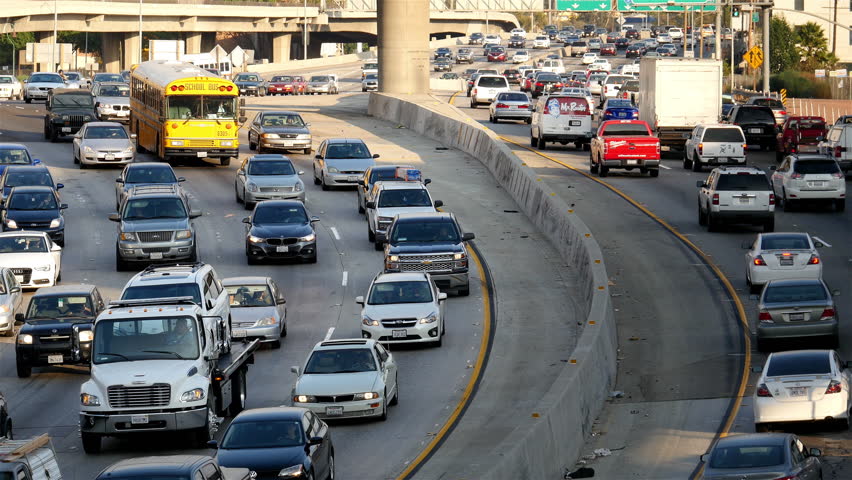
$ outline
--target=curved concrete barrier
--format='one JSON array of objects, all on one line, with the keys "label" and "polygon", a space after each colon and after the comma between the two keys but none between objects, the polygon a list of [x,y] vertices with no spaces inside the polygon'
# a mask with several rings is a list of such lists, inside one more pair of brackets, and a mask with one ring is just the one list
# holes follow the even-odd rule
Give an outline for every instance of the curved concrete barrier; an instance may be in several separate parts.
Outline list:
[{"label": "curved concrete barrier", "polygon": [[458,452],[457,459],[459,472],[471,465],[479,465],[477,478],[495,480],[540,479],[562,478],[564,466],[571,466],[578,457],[595,419],[600,412],[615,380],[617,343],[615,322],[608,285],[608,278],[600,247],[583,221],[573,213],[567,204],[560,198],[493,133],[454,108],[429,96],[413,97],[373,93],[370,98],[368,114],[403,125],[415,131],[470,154],[485,165],[502,187],[506,189],[529,218],[557,249],[567,265],[575,269],[581,281],[582,291],[565,293],[580,296],[576,299],[586,315],[586,323],[576,347],[560,375],[532,412],[518,411],[521,416],[531,415],[534,420],[516,428],[502,439],[495,439],[487,458],[470,458],[466,452]]}]

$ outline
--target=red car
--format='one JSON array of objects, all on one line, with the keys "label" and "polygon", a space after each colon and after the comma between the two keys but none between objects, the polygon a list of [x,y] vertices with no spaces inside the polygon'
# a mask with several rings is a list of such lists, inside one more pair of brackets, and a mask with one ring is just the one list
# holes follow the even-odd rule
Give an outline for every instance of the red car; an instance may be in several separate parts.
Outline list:
[{"label": "red car", "polygon": [[268,82],[267,93],[269,95],[299,95],[304,93],[304,84],[299,76],[273,76],[271,80]]},{"label": "red car", "polygon": [[507,61],[507,55],[505,50],[501,48],[500,49],[494,48],[489,51],[487,58],[487,62],[503,62]]},{"label": "red car", "polygon": [[776,158],[779,162],[787,155],[793,153],[814,153],[818,152],[818,137],[824,137],[827,133],[827,126],[824,118],[816,116],[795,116],[787,118],[781,130],[777,135],[777,141]]},{"label": "red car", "polygon": [[609,32],[611,33],[607,34],[606,41],[608,43],[615,43],[616,41],[620,36],[618,33],[614,32]]},{"label": "red car", "polygon": [[520,86],[521,91],[530,92],[534,83],[534,79],[535,73],[527,73],[525,78],[521,79],[521,88]]},{"label": "red car", "polygon": [[601,56],[617,56],[617,47],[615,43],[606,43],[601,46],[599,54]]}]

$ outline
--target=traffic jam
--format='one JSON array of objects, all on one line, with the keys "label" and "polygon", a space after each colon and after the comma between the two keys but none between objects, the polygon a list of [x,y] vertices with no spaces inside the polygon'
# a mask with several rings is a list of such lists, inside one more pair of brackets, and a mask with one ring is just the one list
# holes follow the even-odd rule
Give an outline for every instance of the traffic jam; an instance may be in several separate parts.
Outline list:
[{"label": "traffic jam", "polygon": [[[792,114],[777,95],[723,93],[721,62],[684,56],[684,50],[696,49],[699,34],[712,49],[715,33],[712,25],[698,30],[671,27],[635,28],[625,24],[621,32],[597,28],[548,25],[535,35],[518,28],[505,35],[474,35],[455,54],[456,63],[481,54],[486,65],[443,75],[439,78],[466,78],[466,89],[448,100],[519,147],[526,136],[530,150],[586,170],[591,177],[615,176],[621,186],[634,176],[677,175],[678,169],[699,174],[696,183],[697,223],[706,233],[758,231],[742,242],[742,252],[726,251],[731,265],[739,264],[740,278],[731,277],[741,297],[755,309],[747,312],[752,346],[757,352],[752,363],[747,414],[739,417],[753,426],[719,441],[701,459],[704,478],[822,478],[821,449],[804,446],[813,439],[846,437],[852,405],[850,363],[840,355],[841,330],[837,304],[840,293],[823,279],[823,267],[841,276],[844,266],[823,262],[825,251],[833,246],[819,235],[803,230],[776,231],[776,210],[845,221],[846,179],[851,164],[848,115],[836,119]],[[437,49],[434,63],[454,60],[451,49]],[[729,40],[732,32],[725,28],[720,37]]]}]

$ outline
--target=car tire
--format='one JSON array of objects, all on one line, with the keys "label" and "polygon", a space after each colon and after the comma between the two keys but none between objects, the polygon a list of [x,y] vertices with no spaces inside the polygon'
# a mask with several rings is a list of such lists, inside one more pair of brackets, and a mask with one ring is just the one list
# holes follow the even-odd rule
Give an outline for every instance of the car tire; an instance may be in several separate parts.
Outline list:
[{"label": "car tire", "polygon": [[247,265],[257,265],[259,262],[257,258],[249,254],[247,254],[246,257],[247,261]]},{"label": "car tire", "polygon": [[747,274],[746,279],[746,281],[748,289],[750,294],[758,294],[762,291],[762,286],[753,284]]},{"label": "car tire", "polygon": [[258,144],[254,142],[251,141],[251,137],[249,137],[249,150],[252,151],[256,151],[258,146]]},{"label": "car tire", "polygon": [[321,184],[321,180],[317,176],[315,166],[313,169],[314,184],[316,185],[320,185]]},{"label": "car tire", "polygon": [[99,454],[102,450],[102,439],[100,435],[90,433],[82,432],[81,436],[83,447],[84,452],[88,454]]},{"label": "car tire", "polygon": [[763,231],[766,232],[774,232],[775,228],[775,222],[774,218],[764,223],[763,227]]},{"label": "car tire", "polygon": [[76,164],[80,164],[80,161],[77,155],[76,154],[72,154],[73,158],[73,163]]},{"label": "car tire", "polygon": [[699,225],[704,226],[706,225],[707,221],[705,213],[703,212],[699,202],[698,209],[698,221]]},{"label": "car tire", "polygon": [[694,160],[691,163],[691,168],[693,172],[701,172],[703,167],[699,157],[695,152],[693,156]]},{"label": "car tire", "polygon": [[590,155],[590,162],[589,169],[591,174],[597,174],[599,170],[599,165],[596,163],[593,155]]},{"label": "car tire", "polygon": [[398,373],[395,377],[395,379],[396,391],[394,397],[390,400],[389,405],[390,406],[394,406],[398,405],[399,401],[399,390],[398,377]]},{"label": "car tire", "polygon": [[18,378],[30,378],[32,370],[32,366],[22,361],[18,360],[16,363],[16,371]]},{"label": "car tire", "polygon": [[330,186],[326,184],[324,176],[324,173],[320,181],[321,187],[323,191],[328,191],[332,188]]},{"label": "car tire", "polygon": [[374,232],[370,229],[369,224],[368,226],[368,239],[371,243],[375,243],[376,239]]},{"label": "car tire", "polygon": [[187,261],[191,263],[194,263],[198,261],[198,246],[196,243],[193,248],[191,253]]},{"label": "car tire", "polygon": [[582,145],[581,147],[583,151],[589,151],[591,147],[590,143],[582,143]]},{"label": "car tire", "polygon": [[211,423],[211,417],[216,417],[215,405],[210,398],[208,401],[205,425],[192,431],[193,443],[196,448],[207,448],[207,442],[214,439],[216,425]]},{"label": "car tire", "polygon": [[387,399],[387,391],[385,390],[383,397],[384,400],[382,404],[382,412],[379,418],[380,421],[386,421],[388,417],[388,405],[389,401]]},{"label": "car tire", "polygon": [[273,340],[270,344],[271,349],[272,349],[276,350],[281,348],[281,342],[280,337],[279,339]]},{"label": "car tire", "polygon": [[540,150],[546,150],[546,140],[541,136],[538,137],[537,145],[538,143],[537,148]]},{"label": "car tire", "polygon": [[786,197],[786,190],[782,188],[782,200],[783,210],[786,212],[791,212],[795,209],[794,201]]},{"label": "car tire", "polygon": [[25,103],[30,104],[32,101],[32,99],[27,97],[25,97]]},{"label": "car tire", "polygon": [[537,146],[537,138],[530,133],[530,146],[534,148],[535,147]]},{"label": "car tire", "polygon": [[116,258],[115,263],[117,272],[121,272],[129,270],[129,266],[128,262],[124,261],[121,257],[118,251],[118,249],[116,249]]},{"label": "car tire", "polygon": [[838,199],[834,201],[834,206],[836,211],[840,212],[844,212],[845,210],[845,199]]},{"label": "car tire", "polygon": [[[244,370],[239,373],[235,383],[233,377],[230,382],[232,386],[231,401],[228,410],[228,415],[232,417],[236,416],[245,409],[247,393],[246,384],[246,371]],[[280,346],[280,340],[279,342],[279,348]]]},{"label": "car tire", "polygon": [[476,102],[472,100],[470,103],[470,108],[472,109],[476,109],[477,107],[477,102]]},{"label": "car tire", "polygon": [[239,190],[235,184],[235,189],[234,187],[235,193],[235,199],[236,203],[240,204],[243,200],[240,198],[239,194]]},{"label": "car tire", "polygon": [[227,156],[225,157],[220,158],[220,165],[223,166],[229,166],[231,161],[231,157]]},{"label": "car tire", "polygon": [[648,172],[652,178],[660,177],[659,176],[660,170],[658,169],[652,169]]},{"label": "car tire", "polygon": [[374,250],[378,251],[382,251],[384,248],[384,244],[381,242],[375,241],[374,244]]},{"label": "car tire", "polygon": [[531,123],[531,117],[529,117],[525,120],[526,124],[530,125]]},{"label": "car tire", "polygon": [[682,164],[684,169],[691,169],[692,167],[692,161],[689,160],[687,152],[686,153],[686,149],[683,154],[683,160]]},{"label": "car tire", "polygon": [[603,165],[601,165],[600,164],[598,173],[599,177],[606,177],[608,176],[609,168]]},{"label": "car tire", "polygon": [[51,127],[49,129],[49,139],[51,143],[56,143],[58,140],[58,133],[55,128]]},{"label": "car tire", "polygon": [[470,288],[469,284],[468,284],[463,287],[459,288],[457,291],[458,296],[469,296],[470,294]]},{"label": "car tire", "polygon": [[310,147],[303,149],[303,155],[308,155],[310,154],[312,149]]},{"label": "car tire", "polygon": [[708,209],[706,216],[706,221],[707,231],[710,232],[714,232],[718,230],[718,227],[717,222],[714,217],[711,211]]},{"label": "car tire", "polygon": [[312,264],[316,264],[318,261],[318,254],[315,249],[315,254],[307,259],[307,263]]}]

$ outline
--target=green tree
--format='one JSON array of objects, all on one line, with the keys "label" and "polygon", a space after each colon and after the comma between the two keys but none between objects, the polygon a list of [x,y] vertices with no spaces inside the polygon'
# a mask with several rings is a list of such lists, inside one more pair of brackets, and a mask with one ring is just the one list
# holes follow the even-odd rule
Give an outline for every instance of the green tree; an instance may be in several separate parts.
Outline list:
[{"label": "green tree", "polygon": [[783,16],[775,16],[771,18],[770,31],[770,67],[772,73],[778,73],[790,70],[797,67],[800,61],[800,55],[796,48],[796,35],[793,29]]},{"label": "green tree", "polygon": [[17,53],[26,48],[26,43],[34,42],[34,33],[30,32],[21,32],[16,35],[8,34],[0,36],[0,66],[7,66],[11,67],[12,63],[12,55],[15,51],[15,64],[17,65],[20,58]]},{"label": "green tree", "polygon": [[821,68],[833,68],[838,61],[837,57],[828,51],[828,44],[826,36],[821,26],[813,22],[807,22],[806,24],[797,26],[795,30],[797,49],[802,60],[801,69],[805,71],[810,71]]}]

